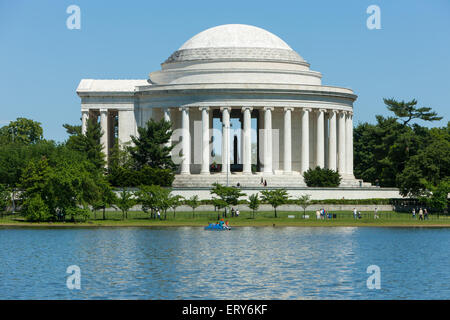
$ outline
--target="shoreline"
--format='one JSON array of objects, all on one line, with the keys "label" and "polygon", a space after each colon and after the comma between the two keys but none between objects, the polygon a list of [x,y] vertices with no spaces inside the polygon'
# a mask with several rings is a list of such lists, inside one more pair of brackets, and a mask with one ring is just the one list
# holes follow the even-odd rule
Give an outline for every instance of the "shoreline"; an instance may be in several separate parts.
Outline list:
[{"label": "shoreline", "polygon": [[[267,223],[245,224],[235,224],[231,225],[231,228],[255,227],[255,228],[270,227],[274,228],[285,227],[296,227],[300,228],[309,227],[325,227],[329,228],[338,227],[367,227],[384,228],[388,227],[397,228],[450,228],[450,223],[425,223],[425,224],[389,222],[384,223],[358,222],[353,223],[343,222],[342,223],[329,221],[313,221],[315,222],[285,223]],[[44,228],[56,229],[75,228],[85,228],[89,229],[98,228],[166,228],[189,227],[203,228],[207,224],[189,223],[148,223],[144,224],[140,223],[35,223],[25,222],[23,223],[0,223],[0,229],[13,228],[37,228],[35,229]]]}]

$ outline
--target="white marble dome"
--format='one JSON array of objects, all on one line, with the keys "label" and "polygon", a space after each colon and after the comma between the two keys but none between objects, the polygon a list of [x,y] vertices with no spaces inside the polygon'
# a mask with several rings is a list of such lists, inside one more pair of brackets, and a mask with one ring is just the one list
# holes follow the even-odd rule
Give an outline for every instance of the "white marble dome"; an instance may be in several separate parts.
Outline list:
[{"label": "white marble dome", "polygon": [[228,83],[298,84],[321,85],[321,74],[315,71],[311,71],[307,62],[285,42],[277,36],[259,27],[241,24],[227,24],[214,27],[201,32],[189,39],[184,44],[162,63],[162,70],[150,73],[149,80],[152,84],[175,84]]},{"label": "white marble dome", "polygon": [[234,48],[238,47],[259,48],[271,48],[293,50],[284,41],[275,35],[261,28],[253,26],[241,24],[228,24],[214,27],[201,32],[196,35],[184,43],[178,50],[205,48],[215,48],[230,47]]}]

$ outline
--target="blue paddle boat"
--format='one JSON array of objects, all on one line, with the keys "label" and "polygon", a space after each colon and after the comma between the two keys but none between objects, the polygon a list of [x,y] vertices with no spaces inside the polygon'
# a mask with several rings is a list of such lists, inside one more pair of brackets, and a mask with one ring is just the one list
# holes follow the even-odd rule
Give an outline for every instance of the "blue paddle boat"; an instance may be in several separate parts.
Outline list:
[{"label": "blue paddle boat", "polygon": [[227,225],[223,225],[212,223],[208,224],[210,225],[204,227],[205,230],[213,230],[222,231],[229,230],[232,228],[225,226]]}]

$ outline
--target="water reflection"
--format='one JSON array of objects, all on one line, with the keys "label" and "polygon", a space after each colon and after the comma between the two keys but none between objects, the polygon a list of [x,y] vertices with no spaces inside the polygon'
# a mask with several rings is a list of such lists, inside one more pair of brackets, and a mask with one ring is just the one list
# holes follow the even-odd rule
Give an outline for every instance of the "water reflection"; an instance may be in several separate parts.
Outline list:
[{"label": "water reflection", "polygon": [[[229,232],[205,231],[201,228],[185,228],[55,229],[32,230],[28,229],[0,229],[0,299],[325,299],[450,299],[450,272],[447,267],[450,261],[449,247],[450,241],[450,229],[359,228],[236,228]],[[78,291],[68,290],[65,285],[67,267],[73,264],[80,266],[82,273],[82,289]],[[373,264],[380,266],[382,273],[382,290],[369,290],[366,286],[367,275],[366,267]]]}]

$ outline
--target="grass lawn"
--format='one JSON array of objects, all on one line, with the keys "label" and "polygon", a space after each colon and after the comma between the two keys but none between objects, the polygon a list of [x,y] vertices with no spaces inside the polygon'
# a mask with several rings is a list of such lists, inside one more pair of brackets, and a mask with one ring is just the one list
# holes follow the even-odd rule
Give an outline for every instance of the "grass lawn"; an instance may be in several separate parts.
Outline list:
[{"label": "grass lawn", "polygon": [[[274,217],[274,211],[269,212],[257,212],[254,219],[251,212],[241,212],[240,217],[229,217],[223,219],[229,220],[231,227],[250,226],[274,226],[278,227],[287,226],[322,226],[340,226],[405,227],[450,227],[450,216],[433,214],[429,216],[429,220],[420,221],[419,218],[413,219],[410,214],[391,212],[379,212],[380,219],[374,219],[373,212],[362,212],[362,218],[355,220],[351,211],[335,211],[330,213],[336,214],[336,219],[324,220],[317,220],[315,216],[315,212],[307,211],[305,215],[309,215],[309,219],[303,219],[303,212],[290,212],[280,211],[277,218]],[[58,227],[62,226],[73,227],[118,227],[125,226],[134,227],[159,226],[163,227],[186,226],[205,226],[210,222],[215,222],[218,218],[218,212],[194,212],[176,212],[175,218],[172,211],[168,212],[166,219],[162,213],[161,219],[150,219],[148,214],[140,211],[134,212],[129,212],[127,220],[122,219],[122,213],[117,211],[111,212],[106,212],[106,220],[103,220],[101,212],[92,213],[91,218],[85,222],[59,222],[33,223],[25,221],[20,215],[9,215],[0,217],[0,226],[23,226],[40,227],[53,226]],[[294,216],[294,218],[287,217]]]}]

